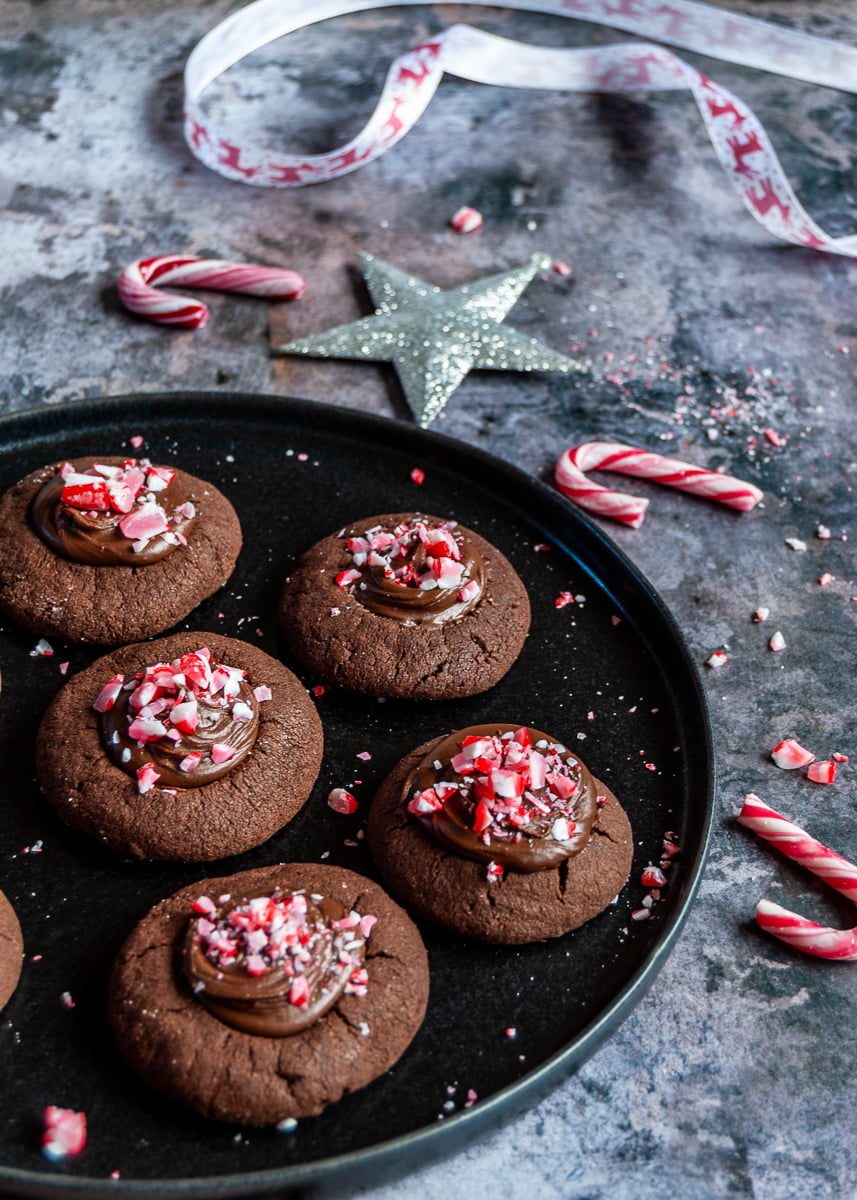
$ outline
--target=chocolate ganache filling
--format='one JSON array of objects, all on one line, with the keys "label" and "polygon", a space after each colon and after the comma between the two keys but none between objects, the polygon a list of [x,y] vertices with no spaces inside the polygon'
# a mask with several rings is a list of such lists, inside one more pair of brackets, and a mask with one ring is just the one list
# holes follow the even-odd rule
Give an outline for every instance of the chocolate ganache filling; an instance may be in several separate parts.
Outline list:
[{"label": "chocolate ganache filling", "polygon": [[485,579],[485,563],[466,536],[456,529],[456,522],[417,515],[389,530],[378,524],[358,534],[348,534],[346,541],[350,564],[338,574],[336,583],[374,613],[407,624],[441,624],[461,617],[476,607],[482,597]]},{"label": "chocolate ganache filling", "polygon": [[259,722],[259,702],[271,696],[266,688],[250,688],[244,670],[212,662],[209,650],[202,648],[170,663],[155,664],[127,681],[119,674],[105,684],[93,706],[101,715],[101,736],[112,762],[137,779],[138,792],[144,793],[157,783],[163,788],[189,788],[203,786],[227,774],[246,758],[255,744]]},{"label": "chocolate ganache filling", "polygon": [[592,834],[599,808],[595,782],[587,768],[565,747],[539,730],[507,724],[473,726],[437,740],[406,782],[403,798],[408,810],[438,842],[465,858],[497,864],[512,871],[526,873],[552,868],[583,850]]},{"label": "chocolate ganache filling", "polygon": [[199,897],[192,906],[197,916],[191,920],[184,942],[184,971],[195,996],[221,1021],[244,1032],[267,1037],[288,1037],[316,1023],[344,994],[365,995],[369,977],[363,967],[365,940],[376,918],[349,912],[333,899],[300,891],[285,895],[276,889],[272,894],[240,899]]},{"label": "chocolate ganache filling", "polygon": [[36,532],[53,551],[71,561],[91,565],[146,565],[166,557],[186,542],[186,535],[196,516],[183,475],[171,468],[154,466],[146,460],[106,458],[84,467],[66,462],[33,498],[30,513]]}]

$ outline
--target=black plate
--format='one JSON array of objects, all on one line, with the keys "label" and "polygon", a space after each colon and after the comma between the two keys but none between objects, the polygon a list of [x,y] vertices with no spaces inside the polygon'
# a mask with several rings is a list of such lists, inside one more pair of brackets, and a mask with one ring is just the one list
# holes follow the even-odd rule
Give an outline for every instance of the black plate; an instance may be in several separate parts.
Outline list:
[{"label": "black plate", "polygon": [[[389,420],[306,402],[267,396],[176,394],[88,401],[0,420],[0,487],[47,462],[77,455],[130,453],[128,438],[141,433],[153,461],[174,462],[215,483],[234,501],[246,542],[234,578],[185,625],[253,640],[275,656],[281,652],[274,615],[278,585],[293,558],[316,539],[362,515],[419,509],[460,519],[499,546],[519,569],[533,601],[533,626],[526,649],[505,680],[480,698],[441,703],[364,701],[328,692],[317,700],[326,735],[326,756],[312,799],[291,826],[259,849],[212,866],[142,864],[119,859],[67,830],[50,814],[33,781],[33,744],[40,715],[62,683],[61,662],[76,672],[101,652],[56,644],[54,657],[32,657],[37,638],[6,621],[0,636],[0,731],[5,777],[0,813],[0,885],[18,910],[27,945],[22,981],[0,1020],[0,1193],[35,1195],[247,1195],[288,1188],[348,1187],[456,1150],[534,1101],[584,1060],[616,1028],[648,987],[675,941],[700,879],[711,822],[714,776],[710,730],[699,678],[674,622],[653,589],[600,531],[552,490],[500,461],[458,442]],[[428,1018],[406,1056],[388,1075],[288,1134],[208,1124],[155,1098],[120,1062],[105,1030],[104,993],[110,962],[127,932],[157,899],[196,879],[282,860],[324,860],[373,874],[358,834],[374,788],[405,751],[436,733],[493,719],[533,724],[575,747],[623,801],[635,829],[633,877],[616,903],[586,927],[554,942],[518,948],[485,947],[424,928],[433,973]],[[40,1113],[49,1103],[86,1111],[90,1135],[84,1154],[61,1165],[47,1164],[38,1151]],[[650,859],[658,860],[665,831],[675,832],[681,845],[665,896],[646,922],[629,919],[644,895],[639,873]],[[361,810],[354,817],[337,816],[324,802],[331,787],[355,782]],[[558,610],[554,599],[565,590],[587,599]],[[421,487],[410,479],[414,466],[426,472]],[[41,853],[23,853],[41,840]]]}]

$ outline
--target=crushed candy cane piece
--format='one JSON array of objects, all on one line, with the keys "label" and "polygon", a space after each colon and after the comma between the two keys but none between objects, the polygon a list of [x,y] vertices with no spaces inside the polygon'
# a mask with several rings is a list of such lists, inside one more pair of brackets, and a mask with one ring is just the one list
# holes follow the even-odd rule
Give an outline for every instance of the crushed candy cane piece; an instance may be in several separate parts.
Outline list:
[{"label": "crushed candy cane piece", "polygon": [[795,739],[787,739],[777,744],[771,752],[771,757],[775,764],[782,769],[797,769],[807,765],[815,759],[815,755],[803,747]]},{"label": "crushed candy cane piece", "polygon": [[30,652],[30,657],[52,657],[54,654],[54,650],[50,643],[45,639],[41,638]]},{"label": "crushed candy cane piece", "polygon": [[772,652],[778,653],[784,651],[787,645],[783,635],[780,631],[776,631],[769,640],[769,647]]},{"label": "crushed candy cane piece", "polygon": [[572,265],[560,260],[555,260],[552,265],[554,272],[562,277],[566,277],[572,274],[574,269]]},{"label": "crushed candy cane piece", "polygon": [[479,229],[483,224],[482,214],[476,209],[464,206],[458,209],[450,219],[449,224],[456,233],[471,233]]},{"label": "crushed candy cane piece", "polygon": [[711,668],[719,668],[724,666],[728,661],[728,655],[725,651],[719,650],[713,652],[706,661],[705,665]]},{"label": "crushed candy cane piece", "polygon": [[756,623],[762,623],[767,620],[770,614],[769,608],[760,605],[752,614],[752,620]]},{"label": "crushed candy cane piece", "polygon": [[327,804],[334,811],[341,814],[348,815],[353,813],[357,810],[358,804],[356,798],[347,789],[338,787],[331,790],[327,798]]},{"label": "crushed candy cane piece", "polygon": [[829,760],[814,761],[808,768],[807,773],[807,778],[815,783],[828,785],[834,783],[836,772],[836,762]]},{"label": "crushed candy cane piece", "polygon": [[414,467],[410,473],[410,477],[413,483],[419,486],[423,484],[425,479],[425,473],[420,467]]},{"label": "crushed candy cane piece", "polygon": [[85,1113],[49,1105],[43,1112],[43,1132],[41,1141],[42,1153],[52,1161],[60,1161],[67,1157],[79,1154],[85,1148],[87,1132]]},{"label": "crushed candy cane piece", "polygon": [[642,886],[646,888],[661,888],[665,886],[667,881],[664,872],[658,867],[650,864],[642,873],[641,878]]},{"label": "crushed candy cane piece", "polygon": [[823,587],[828,586],[834,581],[834,576],[826,571],[818,578],[818,584]]},{"label": "crushed candy cane piece", "polygon": [[816,529],[815,534],[816,538],[820,540],[828,540],[832,537],[831,530],[823,524],[819,524]]},{"label": "crushed candy cane piece", "polygon": [[796,537],[788,537],[784,539],[787,546],[794,551],[799,552],[807,551],[807,543]]}]

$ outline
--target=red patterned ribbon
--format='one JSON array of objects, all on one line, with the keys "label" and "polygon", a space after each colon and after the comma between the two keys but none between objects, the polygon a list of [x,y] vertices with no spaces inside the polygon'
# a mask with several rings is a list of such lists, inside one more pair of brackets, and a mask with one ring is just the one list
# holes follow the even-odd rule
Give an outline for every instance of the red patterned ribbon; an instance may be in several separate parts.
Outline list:
[{"label": "red patterned ribbon", "polygon": [[[806,247],[857,257],[857,235],[835,238],[820,228],[801,205],[787,179],[762,124],[745,102],[660,45],[636,43],[595,48],[563,49],[530,46],[462,25],[453,26],[392,62],[377,107],[362,131],[348,144],[323,155],[288,155],[225,138],[207,117],[200,102],[204,91],[218,76],[248,54],[275,39],[307,25],[349,12],[415,4],[421,0],[317,0],[308,16],[305,0],[257,0],[210,31],[194,49],[185,68],[185,134],[192,152],[211,169],[231,179],[266,187],[294,187],[334,179],[375,159],[405,136],[427,107],[445,72],[486,84],[543,88],[568,91],[638,92],[688,89],[696,100],[718,159],[749,211],[774,236]],[[608,25],[722,59],[857,93],[857,49],[685,0],[497,0],[494,6],[535,11]]]}]

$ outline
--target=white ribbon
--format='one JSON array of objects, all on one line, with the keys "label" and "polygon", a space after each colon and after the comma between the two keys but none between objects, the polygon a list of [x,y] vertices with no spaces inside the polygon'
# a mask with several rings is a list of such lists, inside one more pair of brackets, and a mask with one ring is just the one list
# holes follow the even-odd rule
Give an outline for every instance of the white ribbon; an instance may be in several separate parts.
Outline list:
[{"label": "white ribbon", "polygon": [[[296,29],[347,13],[417,4],[424,0],[316,0],[308,17],[308,0],[257,0],[217,25],[193,49],[185,69],[185,135],[192,152],[211,169],[231,179],[266,187],[294,187],[333,179],[373,160],[397,143],[412,128],[429,103],[445,72],[479,83],[569,91],[638,92],[689,89],[696,100],[718,159],[749,211],[775,237],[820,250],[857,257],[857,235],[832,238],[813,221],[793,192],[760,121],[742,100],[658,44],[626,43],[597,48],[563,49],[531,46],[457,24],[396,59],[390,68],[377,106],[363,130],[346,145],[323,155],[285,155],[248,143],[240,145],[221,134],[207,117],[200,102],[204,91],[217,77],[251,52]],[[607,25],[721,59],[850,92],[857,92],[857,49],[687,0],[494,0],[494,6],[551,14]]]}]

